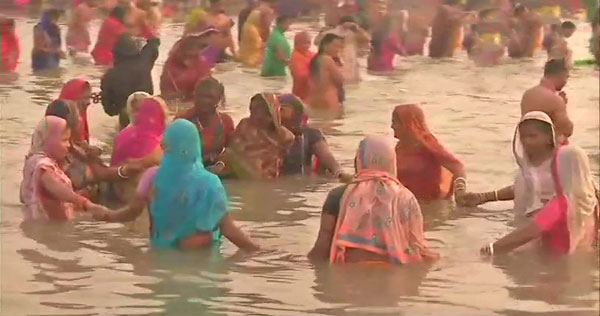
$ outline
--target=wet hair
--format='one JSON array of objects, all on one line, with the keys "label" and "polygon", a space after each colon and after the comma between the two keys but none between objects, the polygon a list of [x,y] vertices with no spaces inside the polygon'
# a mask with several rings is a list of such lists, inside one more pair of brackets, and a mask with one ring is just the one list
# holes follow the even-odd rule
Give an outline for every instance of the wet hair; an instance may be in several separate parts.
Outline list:
[{"label": "wet hair", "polygon": [[566,63],[564,59],[553,59],[547,62],[546,63],[544,69],[544,76],[547,77],[553,76],[567,72],[568,70]]},{"label": "wet hair", "polygon": [[52,102],[51,102],[46,109],[45,116],[54,116],[59,117],[63,119],[68,122],[69,120],[70,122],[71,111],[68,104],[65,101],[61,100],[56,100]]},{"label": "wet hair", "polygon": [[117,6],[111,11],[109,15],[117,19],[123,23],[128,12],[128,9],[120,6]]},{"label": "wet hair", "polygon": [[292,16],[290,15],[279,15],[276,19],[276,23],[277,25],[281,25],[285,23],[286,22],[290,21],[292,18]]},{"label": "wet hair", "polygon": [[576,25],[572,22],[570,21],[566,21],[561,24],[561,29],[566,30],[574,30],[576,29]]},{"label": "wet hair", "polygon": [[535,129],[544,134],[552,137],[554,133],[553,132],[553,128],[551,124],[547,122],[535,119],[527,119],[529,120],[525,120],[519,124],[519,127],[526,125],[535,127]]},{"label": "wet hair", "polygon": [[344,16],[340,18],[338,24],[351,23],[357,23],[356,19],[352,16]]},{"label": "wet hair", "polygon": [[319,45],[319,49],[317,54],[312,58],[309,65],[309,69],[310,73],[312,76],[316,76],[318,72],[318,60],[324,52],[326,46],[339,39],[343,39],[344,38],[336,34],[331,33],[327,33],[322,39]]},{"label": "wet hair", "polygon": [[522,4],[519,3],[515,5],[513,13],[515,15],[519,15],[525,12],[527,8]]},{"label": "wet hair", "polygon": [[225,89],[223,84],[212,76],[210,76],[203,79],[202,79],[196,84],[194,92],[194,96],[197,96],[201,91],[213,89],[217,90],[220,94],[223,97],[225,93]]}]

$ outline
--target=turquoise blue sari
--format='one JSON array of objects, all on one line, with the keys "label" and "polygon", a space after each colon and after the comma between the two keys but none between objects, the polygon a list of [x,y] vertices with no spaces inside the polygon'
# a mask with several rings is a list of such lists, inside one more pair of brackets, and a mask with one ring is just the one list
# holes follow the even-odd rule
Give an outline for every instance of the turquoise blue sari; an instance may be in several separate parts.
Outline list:
[{"label": "turquoise blue sari", "polygon": [[154,198],[151,206],[152,220],[152,232],[151,241],[153,246],[177,248],[180,241],[199,232],[213,232],[213,240],[218,240],[220,236],[219,226],[221,221],[228,212],[228,199],[224,188],[219,178],[205,169],[202,160],[202,144],[196,125],[184,119],[177,119],[167,127],[162,140],[164,155],[154,181]]}]

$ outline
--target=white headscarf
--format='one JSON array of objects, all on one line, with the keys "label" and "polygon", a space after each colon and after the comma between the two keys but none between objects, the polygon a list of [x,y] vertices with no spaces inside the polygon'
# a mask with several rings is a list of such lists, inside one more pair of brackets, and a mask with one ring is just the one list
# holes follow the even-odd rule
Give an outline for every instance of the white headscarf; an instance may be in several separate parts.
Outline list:
[{"label": "white headscarf", "polygon": [[553,146],[556,147],[556,136],[554,126],[552,120],[546,113],[539,111],[534,111],[526,114],[522,117],[515,131],[513,142],[513,153],[520,170],[515,179],[514,188],[514,210],[516,219],[520,219],[527,215],[542,208],[546,202],[550,200],[555,194],[555,190],[550,166],[551,158],[538,167],[534,166],[530,161],[528,156],[525,151],[522,143],[520,137],[519,127],[521,123],[530,120],[534,120],[544,122],[550,125],[552,132]]},{"label": "white headscarf", "polygon": [[589,231],[588,226],[595,224],[596,218],[594,217],[598,202],[596,195],[596,191],[595,184],[592,177],[588,158],[584,150],[576,146],[568,145],[560,148],[557,157],[557,161],[553,162],[557,165],[557,181],[560,186],[556,191],[561,191],[566,196],[568,208],[567,212],[568,216],[568,224],[570,235],[570,251],[575,250],[580,241],[585,238],[585,233]]},{"label": "white headscarf", "polygon": [[135,109],[133,107],[134,100],[137,105],[138,109],[141,102],[141,101],[147,98],[151,97],[151,95],[147,93],[142,91],[138,91],[133,93],[128,97],[126,105],[127,107],[127,112],[131,122],[133,123],[134,119],[135,119],[133,113],[138,111]]}]

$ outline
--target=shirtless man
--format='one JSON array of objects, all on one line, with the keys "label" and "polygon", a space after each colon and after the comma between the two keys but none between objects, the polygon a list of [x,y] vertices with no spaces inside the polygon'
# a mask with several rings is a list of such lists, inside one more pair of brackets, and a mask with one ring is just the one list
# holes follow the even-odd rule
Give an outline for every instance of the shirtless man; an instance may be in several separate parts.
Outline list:
[{"label": "shirtless man", "polygon": [[218,30],[221,35],[223,41],[226,45],[226,48],[229,48],[231,54],[234,56],[236,55],[236,51],[234,42],[231,30],[235,23],[224,12],[223,0],[210,0],[210,6],[208,10],[208,15],[206,19],[206,24],[214,26]]},{"label": "shirtless man", "polygon": [[576,27],[574,23],[569,21],[562,22],[562,24],[556,38],[553,42],[551,47],[548,53],[548,60],[553,60],[564,59],[570,70],[573,66],[573,61],[572,50],[568,46],[567,39],[571,37],[575,31]]},{"label": "shirtless man", "polygon": [[327,110],[335,112],[341,112],[344,95],[343,87],[344,83],[344,78],[343,69],[340,60],[340,54],[344,47],[344,42],[342,37],[332,33],[328,33],[323,38],[320,43],[318,55],[314,57],[310,64],[310,90],[307,102],[310,107],[316,109]]},{"label": "shirtless man", "polygon": [[521,106],[521,114],[523,115],[529,112],[536,111],[542,111],[549,115],[555,126],[558,140],[562,142],[572,135],[574,126],[568,115],[566,106],[568,101],[566,93],[562,90],[567,83],[569,76],[569,71],[564,60],[551,60],[546,63],[544,70],[544,77],[541,79],[540,84],[526,91],[522,97]]},{"label": "shirtless man", "polygon": [[72,56],[78,52],[83,53],[87,53],[91,44],[91,40],[89,32],[89,23],[94,17],[94,9],[96,6],[96,0],[84,0],[74,9],[70,21],[66,39],[66,42],[69,53]]},{"label": "shirtless man", "polygon": [[532,57],[536,49],[542,47],[543,35],[543,23],[540,16],[536,13],[531,11],[522,5],[517,5],[514,10],[513,31],[508,48],[509,56],[513,58]]}]

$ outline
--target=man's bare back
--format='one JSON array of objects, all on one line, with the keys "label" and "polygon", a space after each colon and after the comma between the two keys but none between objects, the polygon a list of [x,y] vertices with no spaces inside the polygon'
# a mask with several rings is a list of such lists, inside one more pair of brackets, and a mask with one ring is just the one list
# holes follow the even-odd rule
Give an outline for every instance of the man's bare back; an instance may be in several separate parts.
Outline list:
[{"label": "man's bare back", "polygon": [[521,115],[534,111],[541,111],[549,115],[553,122],[557,133],[557,135],[562,135],[569,138],[573,132],[573,124],[568,116],[565,99],[566,99],[566,95],[563,97],[542,84],[540,84],[526,91],[523,95],[521,103]]}]

